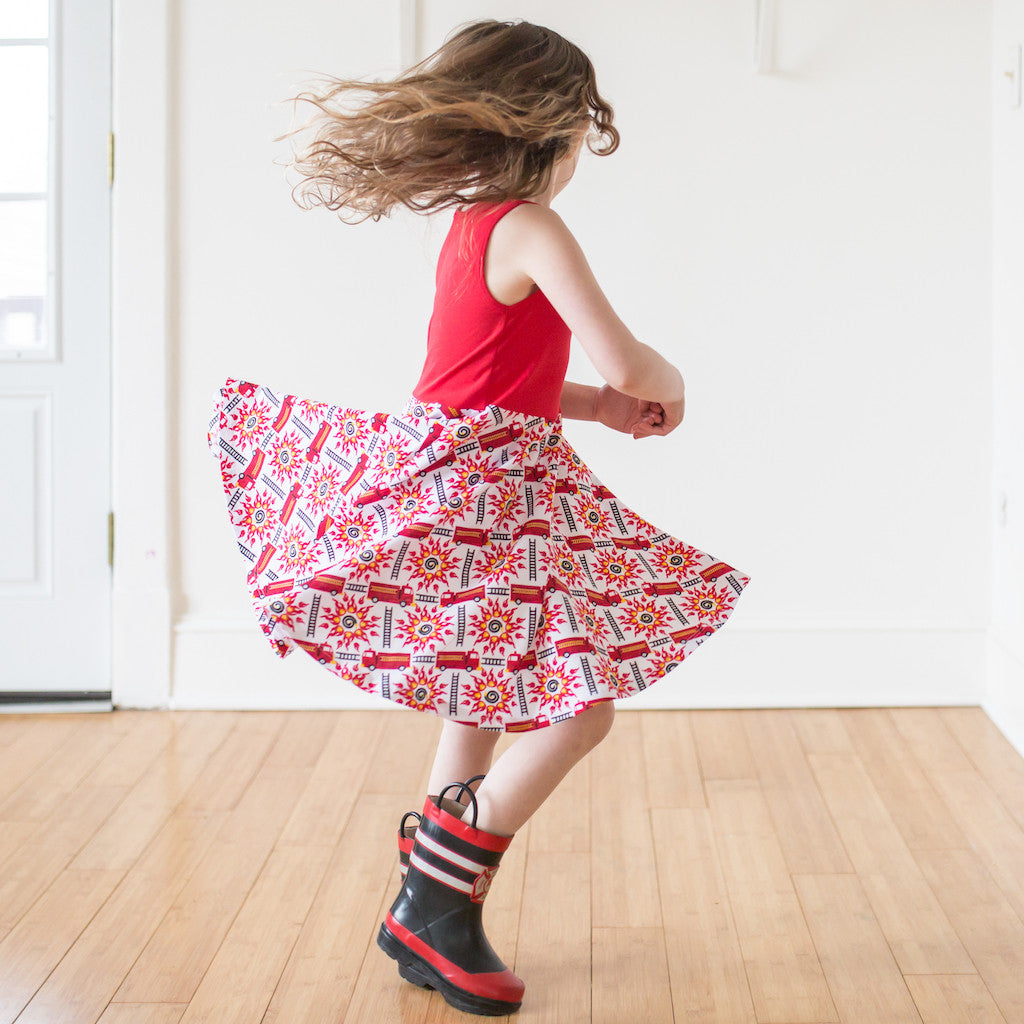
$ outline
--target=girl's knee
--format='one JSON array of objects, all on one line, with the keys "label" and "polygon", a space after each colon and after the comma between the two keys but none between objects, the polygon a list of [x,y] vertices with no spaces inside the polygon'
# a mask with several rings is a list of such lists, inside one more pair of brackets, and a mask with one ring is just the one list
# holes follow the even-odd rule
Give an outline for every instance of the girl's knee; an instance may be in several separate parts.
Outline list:
[{"label": "girl's knee", "polygon": [[579,724],[582,738],[589,750],[595,747],[606,737],[610,730],[614,721],[615,707],[613,701],[603,701],[592,706],[576,716],[575,721]]}]

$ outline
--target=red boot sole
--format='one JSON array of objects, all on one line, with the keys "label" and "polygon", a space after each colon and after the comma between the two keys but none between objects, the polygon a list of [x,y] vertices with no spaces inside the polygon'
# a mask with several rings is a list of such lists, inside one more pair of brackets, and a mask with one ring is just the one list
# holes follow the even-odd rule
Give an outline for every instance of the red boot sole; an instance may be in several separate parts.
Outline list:
[{"label": "red boot sole", "polygon": [[397,939],[383,923],[377,936],[377,944],[388,956],[397,961],[401,977],[418,986],[437,990],[449,1004],[460,1010],[481,1015],[498,1016],[516,1012],[520,1007],[522,1002],[508,1002],[477,995],[455,985],[428,962]]}]

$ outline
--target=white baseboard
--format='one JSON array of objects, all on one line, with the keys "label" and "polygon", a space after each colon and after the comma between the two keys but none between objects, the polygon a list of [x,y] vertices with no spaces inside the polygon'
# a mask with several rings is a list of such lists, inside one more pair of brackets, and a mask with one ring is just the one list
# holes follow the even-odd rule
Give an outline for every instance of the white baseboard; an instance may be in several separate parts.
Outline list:
[{"label": "white baseboard", "polygon": [[989,684],[982,708],[1020,754],[1024,755],[1024,663],[994,630],[990,635],[988,647],[989,667]]},{"label": "white baseboard", "polygon": [[[736,623],[730,623],[646,693],[617,703],[624,708],[707,708],[979,705],[986,696],[987,630],[921,623],[904,626],[868,622],[841,627],[833,624]],[[193,616],[177,623],[174,640],[174,675],[169,707],[181,709],[305,709],[396,708],[395,704],[366,694],[340,679],[299,650],[283,660],[274,655],[254,621],[225,621]]]}]

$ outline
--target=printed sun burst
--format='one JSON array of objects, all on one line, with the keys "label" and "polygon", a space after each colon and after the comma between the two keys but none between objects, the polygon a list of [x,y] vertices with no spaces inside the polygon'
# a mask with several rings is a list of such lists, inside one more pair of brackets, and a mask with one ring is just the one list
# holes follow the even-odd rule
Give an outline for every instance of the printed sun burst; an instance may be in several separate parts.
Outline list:
[{"label": "printed sun burst", "polygon": [[689,611],[697,615],[703,620],[715,621],[732,611],[735,596],[709,585],[704,587],[696,588],[687,591],[680,600],[685,610]]},{"label": "printed sun burst", "polygon": [[278,518],[273,505],[273,500],[270,493],[266,489],[251,493],[243,492],[243,500],[230,511],[231,520],[238,529],[247,546],[251,547],[268,539],[278,525]]},{"label": "printed sun burst", "polygon": [[346,552],[353,548],[361,547],[372,539],[372,522],[371,513],[364,511],[360,511],[359,507],[340,506],[330,530],[330,538],[332,543],[336,548]]},{"label": "printed sun burst", "polygon": [[372,675],[351,662],[333,662],[335,673],[342,679],[353,684],[366,692],[377,693],[377,688],[372,681]]},{"label": "printed sun burst", "polygon": [[316,561],[318,545],[317,541],[311,541],[306,538],[304,529],[299,525],[295,525],[286,530],[281,540],[278,559],[282,569],[281,575],[296,576],[308,575]]},{"label": "printed sun burst", "polygon": [[494,517],[494,526],[499,529],[505,524],[512,521],[516,516],[522,506],[522,493],[516,480],[505,479],[493,489],[490,495],[491,510]]},{"label": "printed sun burst", "polygon": [[325,416],[330,405],[325,402],[306,399],[298,399],[295,404],[295,411],[298,412],[307,423],[320,423]]},{"label": "printed sun burst", "polygon": [[451,579],[458,569],[458,561],[452,550],[446,546],[446,542],[431,541],[427,540],[413,547],[407,554],[402,568],[408,569],[413,579],[421,583],[423,589],[438,591],[449,588]]},{"label": "printed sun burst", "polygon": [[350,409],[337,409],[332,419],[332,425],[331,434],[334,441],[339,447],[342,454],[346,455],[354,451],[361,450],[368,441],[372,432],[372,428],[366,414],[358,410]]},{"label": "printed sun burst", "polygon": [[306,501],[311,514],[318,515],[325,511],[333,502],[340,484],[340,475],[334,467],[321,464],[317,466],[311,476],[309,484],[310,491]]},{"label": "printed sun burst", "polygon": [[655,650],[646,660],[646,664],[651,674],[650,678],[655,679],[660,678],[676,668],[681,662],[674,649],[672,644]]},{"label": "printed sun burst", "polygon": [[321,606],[319,622],[328,628],[328,636],[340,638],[344,648],[351,648],[379,635],[379,618],[374,614],[372,606],[366,606],[359,600],[354,600],[338,597],[332,602],[324,602]]},{"label": "printed sun burst", "polygon": [[515,702],[515,693],[513,680],[508,675],[501,675],[492,671],[485,670],[473,675],[471,684],[462,691],[464,695],[459,704],[465,708],[482,723],[491,723],[497,719],[506,717],[513,711]]},{"label": "printed sun burst", "polygon": [[647,638],[664,632],[673,620],[664,604],[652,599],[636,598],[622,602],[618,607],[616,618],[620,626],[630,630],[639,636]]},{"label": "printed sun burst", "polygon": [[374,471],[382,480],[391,481],[407,476],[407,455],[405,446],[400,438],[383,435],[374,454]]},{"label": "printed sun burst", "polygon": [[259,437],[263,435],[273,420],[268,404],[261,401],[252,404],[247,408],[243,407],[235,410],[233,414],[235,418],[231,424],[231,443],[233,447],[242,448],[255,445]]},{"label": "printed sun burst", "polygon": [[271,472],[274,478],[282,482],[288,482],[300,472],[303,458],[303,443],[297,432],[293,431],[286,435],[281,435],[272,443],[267,461],[267,467]]},{"label": "printed sun burst", "polygon": [[445,699],[445,693],[440,682],[441,673],[434,669],[423,666],[410,669],[393,688],[393,699],[402,704],[419,711],[436,711]]},{"label": "printed sun burst", "polygon": [[554,639],[564,634],[569,620],[563,603],[564,595],[559,594],[553,596],[543,607],[537,625],[538,635],[537,646],[548,646],[554,643]]},{"label": "printed sun burst", "polygon": [[379,547],[371,543],[358,548],[351,549],[346,555],[348,568],[352,578],[360,580],[369,577],[383,579],[394,561],[395,551]]},{"label": "printed sun burst", "polygon": [[601,645],[606,647],[610,638],[610,630],[603,612],[588,601],[570,597],[573,612],[581,632]]},{"label": "printed sun burst", "polygon": [[455,635],[450,623],[450,615],[447,611],[436,606],[418,604],[410,607],[402,618],[395,624],[395,630],[402,641],[412,645],[417,652],[421,652],[443,643]]},{"label": "printed sun burst", "polygon": [[603,539],[609,536],[613,527],[609,516],[597,501],[588,493],[581,490],[575,497],[575,501],[570,495],[570,506],[582,530],[597,538]]},{"label": "printed sun burst", "polygon": [[569,702],[575,695],[575,682],[578,671],[565,665],[551,665],[537,669],[535,678],[528,683],[528,692],[544,710],[552,710]]},{"label": "printed sun burst", "polygon": [[544,545],[541,550],[540,557],[541,567],[545,573],[549,573],[561,579],[570,587],[579,588],[585,585],[586,579],[581,568],[569,549],[563,546]]},{"label": "printed sun burst", "polygon": [[220,468],[222,476],[222,481],[225,495],[229,496],[238,488],[237,479],[242,467],[232,458],[223,454],[220,458]]},{"label": "printed sun burst", "polygon": [[510,649],[525,635],[520,617],[514,605],[505,598],[491,598],[481,603],[469,627],[471,634],[479,646],[487,648],[488,652]]},{"label": "printed sun burst", "polygon": [[396,528],[400,529],[428,518],[437,509],[437,499],[430,487],[412,483],[411,484],[394,488],[389,498],[392,504],[390,510],[396,524]]},{"label": "printed sun burst", "polygon": [[649,562],[657,569],[681,579],[693,575],[699,567],[702,561],[702,554],[698,549],[692,546],[669,541],[662,541],[652,545],[646,556]]},{"label": "printed sun burst", "polygon": [[478,579],[489,578],[497,582],[506,583],[513,577],[518,577],[523,571],[525,554],[521,549],[501,548],[492,543],[482,548],[473,563],[474,576]]},{"label": "printed sun burst", "polygon": [[616,589],[628,588],[636,585],[640,572],[634,559],[623,550],[612,549],[597,553],[591,563],[595,576],[603,580],[606,586]]},{"label": "printed sun burst", "polygon": [[457,493],[462,494],[469,490],[477,488],[484,482],[483,473],[489,466],[489,461],[478,454],[469,454],[463,457],[457,458],[447,474],[452,481]]},{"label": "printed sun burst", "polygon": [[[291,593],[276,595],[270,598],[252,598],[254,608],[264,613],[270,622],[283,624],[287,630],[294,632],[306,618],[310,602],[301,598],[298,594]],[[271,608],[281,609],[283,604],[283,610],[272,611]]]}]

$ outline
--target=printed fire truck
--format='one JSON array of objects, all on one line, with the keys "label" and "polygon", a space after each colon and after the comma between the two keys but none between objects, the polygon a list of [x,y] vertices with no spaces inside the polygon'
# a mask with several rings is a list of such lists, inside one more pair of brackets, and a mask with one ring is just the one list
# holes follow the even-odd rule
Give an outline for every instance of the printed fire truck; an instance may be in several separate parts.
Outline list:
[{"label": "printed fire truck", "polygon": [[407,668],[410,663],[410,656],[408,652],[386,652],[366,651],[361,658],[363,667],[382,670]]},{"label": "printed fire truck", "polygon": [[731,571],[734,571],[733,567],[721,562],[717,562],[712,565],[700,571],[700,576],[708,583],[713,582],[723,575]]},{"label": "printed fire truck", "polygon": [[550,525],[545,519],[532,519],[524,522],[512,536],[513,543],[517,541],[524,535],[535,535],[545,537],[550,536]]},{"label": "printed fire truck", "polygon": [[489,531],[485,529],[465,526],[456,526],[453,531],[452,542],[478,546],[482,546],[487,544],[489,536]]},{"label": "printed fire truck", "polygon": [[418,475],[422,477],[429,473],[441,468],[454,464],[454,457],[449,454],[436,460],[432,463],[418,471]]},{"label": "printed fire truck", "polygon": [[274,595],[287,592],[293,588],[295,582],[294,578],[289,578],[270,582],[252,592],[254,597],[259,598],[263,598]]},{"label": "printed fire truck", "polygon": [[317,659],[321,664],[333,662],[334,653],[332,648],[325,644],[318,644],[314,642],[295,638],[294,642],[313,657]]},{"label": "printed fire truck", "polygon": [[371,429],[376,432],[381,432],[385,430],[388,418],[388,414],[383,412],[374,413],[371,423]]},{"label": "printed fire truck", "polygon": [[549,575],[548,580],[546,584],[546,588],[549,592],[560,591],[567,594],[569,593],[569,588],[567,584],[557,576]]},{"label": "printed fire truck", "polygon": [[607,500],[615,497],[614,493],[606,486],[602,484],[597,485],[592,487],[592,494],[595,499],[600,500]]},{"label": "printed fire truck", "polygon": [[577,493],[579,489],[575,481],[565,478],[555,479],[554,488],[554,493],[569,493],[573,494]]},{"label": "printed fire truck", "polygon": [[555,646],[559,653],[564,656],[572,654],[583,653],[594,653],[595,647],[588,637],[570,637],[556,640]]},{"label": "printed fire truck", "polygon": [[431,533],[433,526],[429,523],[424,522],[413,524],[398,531],[398,535],[400,536],[418,539],[424,539]]},{"label": "printed fire truck", "polygon": [[642,584],[642,591],[649,596],[678,594],[682,592],[682,585],[677,581],[647,581]]},{"label": "printed fire truck", "polygon": [[302,582],[301,586],[305,589],[310,588],[330,593],[336,595],[344,590],[346,579],[337,575],[326,573],[317,573],[308,579]]},{"label": "printed fire truck", "polygon": [[650,541],[646,538],[638,537],[612,537],[613,543],[616,547],[626,549],[649,549],[651,545]]},{"label": "printed fire truck", "polygon": [[585,593],[589,601],[596,606],[604,606],[617,605],[621,603],[621,596],[617,592],[611,591],[603,593],[588,588],[584,588]]},{"label": "printed fire truck", "polygon": [[345,482],[341,486],[341,492],[346,495],[354,486],[357,481],[361,478],[365,471],[369,461],[368,457],[365,453],[360,455],[352,472]]},{"label": "printed fire truck", "polygon": [[438,438],[443,432],[443,428],[440,423],[435,422],[429,429],[416,452],[421,452]]},{"label": "printed fire truck", "polygon": [[265,459],[265,452],[259,448],[254,454],[249,464],[244,471],[240,473],[237,479],[238,486],[246,490],[255,483],[260,472]]},{"label": "printed fire truck", "polygon": [[573,535],[571,536],[566,536],[565,540],[571,549],[576,550],[595,550],[595,545],[593,539],[587,535]]},{"label": "printed fire truck", "polygon": [[547,476],[549,471],[546,466],[542,466],[538,465],[529,466],[525,467],[524,478],[525,482],[534,482],[542,480]]},{"label": "printed fire truck", "polygon": [[510,443],[523,434],[523,427],[519,423],[514,423],[480,436],[478,443],[482,449],[489,451]]},{"label": "printed fire truck", "polygon": [[316,538],[318,540],[322,538],[333,523],[332,517],[328,514],[323,517],[317,529]]},{"label": "printed fire truck", "polygon": [[311,444],[306,450],[306,455],[307,461],[315,461],[320,455],[327,437],[330,432],[330,426],[329,422],[323,421]]},{"label": "printed fire truck", "polygon": [[298,498],[302,492],[302,487],[300,482],[295,480],[282,508],[281,519],[281,524],[287,524],[296,506]]},{"label": "printed fire truck", "polygon": [[353,505],[360,506],[378,501],[392,492],[392,488],[385,486],[380,487],[372,488],[357,496],[353,501]]},{"label": "printed fire truck", "polygon": [[703,636],[709,636],[716,631],[713,626],[703,624],[699,624],[668,633],[670,637],[674,642],[685,642]]},{"label": "printed fire truck", "polygon": [[523,722],[511,723],[506,726],[506,732],[522,732],[534,729],[546,727],[550,725],[550,720],[548,715],[538,715],[530,722]]},{"label": "printed fire truck", "polygon": [[258,560],[250,571],[247,576],[247,581],[250,585],[254,583],[258,577],[267,567],[276,549],[273,544],[267,542],[264,546]]},{"label": "printed fire truck", "polygon": [[471,671],[476,670],[480,665],[479,655],[473,651],[455,651],[453,652],[437,652],[436,657],[436,667],[440,669],[463,669]]},{"label": "printed fire truck", "polygon": [[297,397],[292,395],[287,395],[284,398],[277,416],[272,426],[273,431],[279,432],[283,429],[293,409]]},{"label": "printed fire truck", "polygon": [[239,394],[245,397],[250,397],[255,393],[256,385],[252,383],[244,381],[240,381],[238,385],[238,390]]},{"label": "printed fire truck", "polygon": [[507,660],[507,670],[510,672],[517,672],[529,669],[534,669],[537,665],[536,650],[531,650],[522,655],[512,655]]},{"label": "printed fire truck", "polygon": [[445,591],[440,595],[439,604],[442,607],[472,599],[478,602],[485,597],[485,590],[483,585],[474,588],[458,592]]},{"label": "printed fire truck", "polygon": [[542,603],[543,599],[544,589],[542,586],[538,586],[516,583],[512,583],[510,590],[510,597],[517,605],[524,602],[533,603]]},{"label": "printed fire truck", "polygon": [[404,605],[413,603],[414,599],[413,591],[407,586],[402,586],[376,581],[369,583],[367,594],[374,602],[381,600]]},{"label": "printed fire truck", "polygon": [[648,655],[651,651],[645,640],[639,640],[634,642],[620,646],[610,646],[608,649],[608,654],[611,659],[615,661],[631,660],[639,657]]}]

